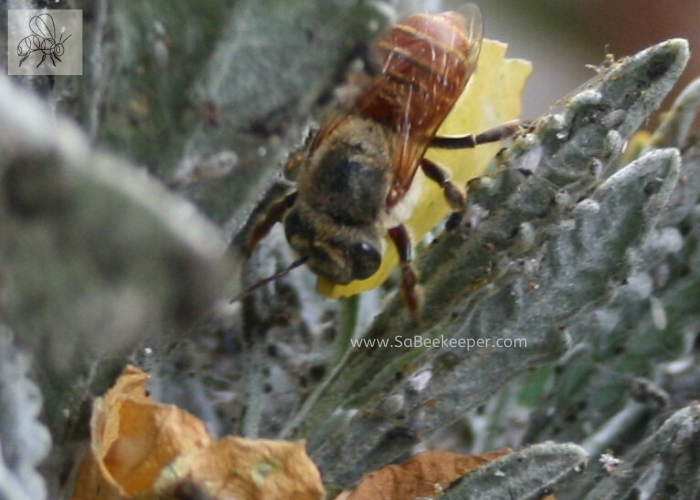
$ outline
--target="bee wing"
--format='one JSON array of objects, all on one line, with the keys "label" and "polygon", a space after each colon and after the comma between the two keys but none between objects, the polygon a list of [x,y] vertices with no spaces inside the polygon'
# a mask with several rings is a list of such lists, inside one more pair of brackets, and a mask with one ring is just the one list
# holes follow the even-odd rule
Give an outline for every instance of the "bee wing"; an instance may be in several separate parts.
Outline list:
[{"label": "bee wing", "polygon": [[361,90],[354,105],[336,113],[322,124],[311,145],[311,152],[351,115],[368,118],[387,127],[393,135],[394,180],[388,201],[390,206],[399,201],[408,190],[431,140],[461,94],[476,66],[483,36],[481,13],[475,4],[467,4],[459,10],[435,14],[419,14],[411,16],[389,29],[374,45],[383,62],[382,73]]},{"label": "bee wing", "polygon": [[323,122],[317,131],[313,134],[313,138],[309,150],[314,151],[340,124],[349,117],[351,113],[348,111],[340,111],[336,110],[327,118]]},{"label": "bee wing", "polygon": [[398,106],[400,115],[395,123],[395,143],[394,184],[388,204],[396,204],[408,190],[431,140],[465,88],[470,76],[475,72],[483,36],[483,26],[480,11],[475,4],[467,4],[457,11],[446,12],[441,14],[412,16],[400,23],[379,43],[379,47],[388,50],[383,76],[387,80],[386,87],[394,87],[394,93],[402,99]]},{"label": "bee wing", "polygon": [[54,39],[55,27],[53,19],[50,14],[41,14],[31,18],[30,23],[30,30],[36,35],[48,39]]}]

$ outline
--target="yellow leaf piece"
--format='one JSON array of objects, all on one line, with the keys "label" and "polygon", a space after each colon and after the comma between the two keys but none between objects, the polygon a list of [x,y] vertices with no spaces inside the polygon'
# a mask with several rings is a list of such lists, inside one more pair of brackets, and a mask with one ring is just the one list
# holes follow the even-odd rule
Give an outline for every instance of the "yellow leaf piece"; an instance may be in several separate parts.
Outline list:
[{"label": "yellow leaf piece", "polygon": [[444,451],[430,451],[419,454],[400,464],[387,466],[364,476],[356,488],[351,492],[343,492],[334,500],[415,500],[419,498],[438,498],[450,484],[466,474],[485,465],[496,458],[511,453],[510,449],[504,449],[490,452],[482,455],[473,455],[467,456]]},{"label": "yellow leaf piece", "polygon": [[[95,402],[91,419],[91,447],[77,478],[72,500],[113,500],[178,498],[183,491],[199,491],[211,498],[235,498],[239,500],[252,500],[266,498],[288,498],[302,500],[320,500],[324,493],[318,470],[305,453],[304,443],[266,440],[248,440],[230,437],[214,443],[201,420],[176,406],[156,403],[148,397],[146,385],[150,376],[129,365],[107,395]],[[277,496],[266,496],[271,491]]]},{"label": "yellow leaf piece", "polygon": [[[518,118],[521,112],[521,94],[532,69],[530,61],[505,58],[507,44],[484,38],[477,69],[454,107],[438,131],[438,136],[462,135],[481,132],[505,122]],[[502,145],[498,143],[482,145],[473,149],[449,150],[430,149],[425,157],[450,170],[452,181],[459,186],[464,186],[470,180],[483,175],[488,165]],[[418,242],[451,211],[444,197],[442,189],[434,182],[425,179],[420,168],[413,183],[422,185],[420,200],[406,224],[413,241]],[[347,285],[338,285],[321,276],[318,280],[317,289],[321,294],[334,298],[346,297],[380,286],[389,276],[399,261],[396,248],[387,236],[385,253],[379,271],[367,279],[354,281]]]}]

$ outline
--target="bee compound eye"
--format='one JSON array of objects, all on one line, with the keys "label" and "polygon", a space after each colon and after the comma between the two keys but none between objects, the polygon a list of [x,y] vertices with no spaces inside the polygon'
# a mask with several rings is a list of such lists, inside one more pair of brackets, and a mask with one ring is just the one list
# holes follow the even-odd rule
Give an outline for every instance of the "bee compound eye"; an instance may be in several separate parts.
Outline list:
[{"label": "bee compound eye", "polygon": [[364,242],[354,244],[351,248],[350,254],[353,264],[353,279],[366,279],[373,275],[379,268],[382,258],[380,252],[372,244],[365,242]]}]

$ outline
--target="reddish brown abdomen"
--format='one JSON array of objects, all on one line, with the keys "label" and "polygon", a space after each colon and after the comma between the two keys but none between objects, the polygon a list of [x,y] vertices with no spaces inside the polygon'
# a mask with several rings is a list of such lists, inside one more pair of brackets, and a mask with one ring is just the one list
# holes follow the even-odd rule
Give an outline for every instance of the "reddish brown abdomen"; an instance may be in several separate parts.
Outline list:
[{"label": "reddish brown abdomen", "polygon": [[393,27],[376,43],[384,63],[382,74],[371,88],[364,93],[360,100],[359,106],[362,115],[390,126],[398,132],[409,133],[415,137],[432,136],[460,96],[475,66],[480,44],[480,34],[475,37],[466,31],[464,18],[454,11],[438,14],[419,14],[411,16]]}]

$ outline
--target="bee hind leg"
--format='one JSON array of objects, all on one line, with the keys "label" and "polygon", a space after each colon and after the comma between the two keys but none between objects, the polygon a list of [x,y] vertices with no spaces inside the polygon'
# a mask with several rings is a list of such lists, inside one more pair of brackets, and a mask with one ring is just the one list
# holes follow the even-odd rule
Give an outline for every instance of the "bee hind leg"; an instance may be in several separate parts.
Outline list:
[{"label": "bee hind leg", "polygon": [[442,187],[445,198],[454,212],[463,212],[466,200],[465,193],[459,187],[449,180],[449,172],[445,169],[425,158],[421,162],[421,167],[426,176]]},{"label": "bee hind leg", "polygon": [[405,226],[401,224],[388,230],[389,235],[396,247],[399,255],[402,276],[401,293],[402,298],[406,307],[416,323],[421,323],[421,315],[422,297],[418,283],[417,274],[412,262],[412,244],[410,236]]},{"label": "bee hind leg", "polygon": [[462,136],[446,137],[436,137],[430,142],[430,147],[442,149],[458,149],[473,148],[481,144],[491,143],[500,141],[512,136],[521,131],[525,131],[531,128],[530,122],[515,119],[502,124],[478,134],[471,134]]},{"label": "bee hind leg", "polygon": [[289,209],[293,206],[297,196],[297,192],[292,192],[280,200],[272,204],[264,215],[252,228],[246,246],[246,253],[249,257],[257,245],[270,231],[274,225],[282,220]]}]

